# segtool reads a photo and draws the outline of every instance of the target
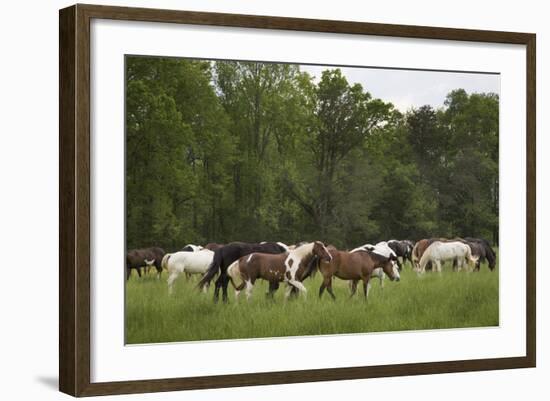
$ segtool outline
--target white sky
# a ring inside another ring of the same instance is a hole
[[[435,108],[442,107],[447,94],[452,90],[462,88],[468,93],[484,93],[491,92],[500,94],[500,75],[494,74],[428,71],[381,69],[358,67],[342,67],[322,66],[300,65],[301,70],[307,72],[315,77],[315,83],[319,80],[323,70],[339,68],[350,84],[355,83],[360,83],[366,91],[370,92],[373,97],[392,102],[396,108],[403,112],[412,107],[418,107],[428,104]]]

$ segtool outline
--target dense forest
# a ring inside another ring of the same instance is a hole
[[[213,62],[170,58],[128,57],[126,61],[126,226],[128,248],[158,245],[171,252],[189,243],[244,241],[282,241],[288,243],[317,239],[345,248],[383,239],[415,239],[438,236],[480,236],[498,243],[498,148],[499,98],[495,93],[467,93],[458,87],[447,95],[443,107],[435,109],[428,105],[402,113],[389,102],[374,98],[362,85],[349,83],[338,68],[327,68],[317,80],[299,69],[299,65],[224,61]]]

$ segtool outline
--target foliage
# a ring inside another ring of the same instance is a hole
[[[173,251],[188,243],[277,240],[289,243],[317,239],[345,248],[380,239],[443,236],[483,236],[498,242],[498,96],[494,94],[468,94],[460,88],[448,94],[444,107],[436,110],[427,105],[401,114],[392,104],[374,98],[362,85],[349,83],[339,69],[325,70],[317,83],[297,65],[223,61],[214,62],[182,59],[133,56],[126,59],[126,175],[127,247],[131,248],[157,245]]]

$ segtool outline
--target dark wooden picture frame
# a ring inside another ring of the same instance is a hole
[[[75,5],[59,11],[60,36],[59,107],[60,140],[59,195],[60,240],[59,333],[59,387],[61,391],[74,396],[85,396],[275,384],[471,371],[534,367],[536,362],[536,274],[535,269],[536,225],[536,137],[536,88],[536,38],[535,34],[335,21],[243,15],[86,5]],[[526,287],[526,357],[517,357],[357,367],[258,373],[131,381],[91,383],[90,374],[90,172],[90,22],[93,18],[117,20],[178,23],[202,25],[383,36],[515,44],[526,45],[527,98],[526,138],[527,146]]]

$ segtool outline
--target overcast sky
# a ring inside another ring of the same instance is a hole
[[[462,88],[468,93],[484,93],[491,92],[500,94],[500,76],[495,74],[442,72],[407,70],[377,69],[360,67],[336,67],[301,65],[301,70],[307,72],[316,77],[316,83],[320,79],[322,72],[326,69],[340,68],[349,83],[359,83],[376,98],[391,102],[401,111],[406,111],[412,107],[419,107],[427,104],[437,108],[442,106],[447,94],[454,89]]]

